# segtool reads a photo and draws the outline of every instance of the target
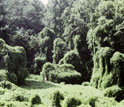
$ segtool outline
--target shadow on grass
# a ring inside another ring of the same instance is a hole
[[[21,86],[21,88],[30,89],[28,90],[35,89],[42,89],[53,88],[60,87],[58,86],[53,84],[53,83],[42,81],[30,80],[26,80],[25,83],[25,85]]]

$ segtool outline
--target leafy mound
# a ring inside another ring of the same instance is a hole
[[[0,73],[0,76],[4,77],[0,79],[4,80],[6,78],[8,80],[16,84],[22,84],[27,76],[28,76],[28,72],[26,68],[27,63],[25,62],[27,62],[26,59],[26,55],[25,51],[23,47],[15,46],[17,47],[12,47],[7,45],[4,40],[0,39],[0,69],[6,69],[1,71],[4,74]]]
[[[73,66],[69,64],[57,65],[49,63],[46,63],[43,67],[42,73],[41,74],[43,78],[49,81],[56,82],[56,83],[65,82],[66,84],[70,84],[68,83],[73,84],[78,84],[82,83],[82,75],[78,72],[75,70]]]

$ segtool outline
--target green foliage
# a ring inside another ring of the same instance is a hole
[[[75,107],[81,105],[81,101],[77,98],[73,97],[67,97],[64,101],[63,107]]]
[[[117,86],[113,86],[105,89],[104,94],[105,96],[109,97],[113,97],[116,101],[120,101],[123,100],[124,96],[124,90],[119,87],[116,85]]]
[[[32,95],[29,100],[29,102],[31,103],[31,107],[33,105],[37,105],[41,104],[41,97],[40,99],[39,95],[35,94],[36,95]]]
[[[5,88],[3,89],[14,90],[18,87],[12,83],[8,81],[3,81],[1,82],[0,83],[0,87]]]
[[[34,63],[34,73],[39,74],[42,69],[42,67],[46,62],[46,57],[41,56],[37,56],[36,58],[35,56]]]
[[[123,58],[123,47],[124,43],[122,41],[124,40],[123,33],[124,35],[123,28],[123,10],[124,12],[123,5],[123,0],[116,1],[106,0],[105,1],[101,1],[97,8],[96,8],[94,13],[91,15],[91,19],[89,25],[90,29],[87,35],[87,39],[88,41],[89,47],[92,51],[94,63],[93,72],[91,80],[91,82],[95,87],[102,88],[111,87],[109,86],[117,85],[121,87],[123,87],[124,86],[122,82],[124,81],[122,77],[123,77],[124,73],[123,72],[123,63],[124,65]]]
[[[43,79],[46,80],[58,83],[64,82],[68,84],[70,83],[72,84],[76,84],[76,83],[78,84],[82,82],[82,78],[81,74],[76,71],[74,67],[75,66],[73,66],[70,64],[57,65],[55,64],[47,63],[43,65],[43,68],[41,74]]]
[[[62,39],[58,38],[54,40],[53,53],[53,63],[57,63],[56,64],[63,58],[65,53],[67,52],[67,48],[66,44]]]
[[[50,0],[48,3],[45,14],[43,15],[45,16],[44,19],[45,19],[44,23],[45,25],[50,27],[51,28],[56,32],[57,36],[61,36],[61,35],[63,32],[63,25],[62,21],[61,16],[63,12],[66,7],[71,6],[71,4],[73,1],[74,0],[68,1],[70,0],[63,0],[65,1],[61,0]]]
[[[0,87],[0,95],[1,95],[5,94],[6,90]]]
[[[8,81],[8,71],[3,69],[1,70],[0,71],[0,81]]]
[[[30,105],[26,102],[22,102],[14,101],[9,102],[5,101],[0,101],[0,106],[5,107],[23,107],[21,106],[26,107]]]
[[[44,64],[42,70],[41,74],[44,80],[47,79],[45,80],[49,80],[49,72],[55,69],[54,65],[48,62]]]
[[[96,97],[92,96],[94,97],[90,97],[88,100],[89,105],[91,105],[91,107],[95,107],[95,103],[98,99],[98,97],[94,96]]]
[[[0,96],[1,96],[0,102],[0,106],[2,107],[10,105],[13,107],[31,107],[29,106],[36,107],[52,107],[60,105],[60,107],[64,107],[65,104],[68,107],[72,107],[70,106],[77,107],[93,107],[91,106],[100,107],[111,107],[109,106],[116,107],[123,107],[123,101],[120,102],[120,103],[116,101],[112,98],[105,97],[103,91],[104,93],[104,90],[102,91],[93,87],[89,86],[76,85],[66,84],[67,85],[62,84],[58,84],[50,82],[45,82],[40,80],[40,76],[38,75],[31,75],[30,78],[28,78],[23,86],[15,88],[17,89],[15,90],[9,90],[1,88],[0,89],[2,92]],[[33,95],[37,95],[36,94],[39,96],[43,103],[41,104],[35,104],[31,105],[31,103],[29,100]],[[78,101],[81,103],[78,105],[76,105]],[[115,90],[113,93],[116,92]],[[53,104],[54,106],[51,105]],[[118,88],[117,89],[118,91]],[[3,93],[5,94],[2,94]]]
[[[79,54],[74,51],[69,51],[71,52],[66,53],[64,57],[64,63],[71,64],[74,66],[77,71],[81,72],[82,69],[80,67],[82,64],[80,57],[81,56],[77,55]]]
[[[24,80],[28,75],[28,71],[26,69],[27,62],[26,59],[26,55],[25,51],[23,47],[15,46],[17,47],[12,47],[4,43],[2,39],[0,39],[0,45],[1,43],[0,52],[1,52],[0,57],[0,69],[4,69],[8,70],[8,76],[10,81],[16,83],[21,84],[25,81]],[[13,76],[14,78],[16,80],[13,80]],[[12,74],[13,73],[15,74]]]
[[[91,85],[90,82],[84,82],[83,81],[82,86],[90,86]]]
[[[79,47],[81,44],[81,39],[80,35],[76,35],[74,39],[74,48],[78,53],[79,51]]]
[[[47,36],[51,38],[54,36],[54,32],[53,29],[49,28],[50,27],[45,27],[39,34],[39,35],[41,38],[45,38]]]
[[[37,57],[39,55],[41,57],[46,57],[46,61],[48,62],[52,62],[52,58],[53,52],[52,54],[53,47],[53,43],[55,36],[55,34],[53,30],[47,27],[46,27],[39,33],[37,38],[38,42],[39,51]]]
[[[119,64],[124,61],[124,54],[120,53],[121,52],[116,52],[116,54],[115,52],[113,56],[110,60],[110,63],[114,65],[115,66],[121,65]]]
[[[76,107],[92,107],[90,105],[86,105],[82,104],[82,105]]]
[[[23,97],[23,93],[19,94],[21,93],[16,92],[15,94],[15,91],[12,97],[13,100],[15,101],[24,102],[26,100],[24,96]]]
[[[8,77],[10,82],[15,83],[13,84],[17,84],[18,80],[16,74],[14,73],[9,73]]]
[[[63,60],[65,64],[72,64],[78,72],[82,74],[83,80],[84,81],[88,79],[88,73],[89,73],[86,68],[83,62],[82,62],[80,57],[78,53],[74,50],[67,52],[64,57]]]
[[[123,87],[123,83],[124,79],[123,78],[124,74],[123,70],[124,60],[124,54],[123,54],[119,52],[115,52],[110,60],[110,64],[111,63],[113,68],[112,69],[113,77],[113,81],[115,81],[117,85],[121,86],[122,87]]]
[[[59,61],[58,65],[59,64],[61,64],[59,65],[64,64],[64,58],[63,58]]]
[[[58,91],[55,91],[52,95],[51,101],[52,99],[51,106],[54,107],[61,107],[61,100],[65,99],[64,98],[62,94]]]

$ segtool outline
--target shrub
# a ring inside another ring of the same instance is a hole
[[[4,69],[8,70],[8,74],[11,73],[13,73],[17,76],[17,82],[19,85],[23,83],[25,78],[28,76],[28,72],[26,68],[27,64],[26,58],[26,54],[24,49],[23,47],[19,47],[19,46],[14,47],[8,46],[5,42],[4,43],[2,39],[0,39],[0,45],[1,43],[0,52],[0,69]],[[16,77],[15,76],[11,76],[14,77],[16,78]],[[12,80],[11,78],[8,79]],[[16,83],[16,81],[13,82]]]
[[[49,72],[53,70],[55,70],[55,68],[53,64],[48,62],[44,64],[42,69],[42,73],[41,74],[44,80],[45,80],[45,77],[48,81],[49,79]]]
[[[91,85],[90,82],[84,82],[83,81],[82,86],[90,86]]]
[[[85,66],[82,62],[79,55],[76,51],[72,50],[72,51],[67,52],[64,57],[63,59],[65,64],[72,64],[75,68],[76,70],[82,74],[84,80],[88,79],[87,78],[88,73]]]
[[[29,103],[30,101],[31,105],[37,105],[41,104],[41,97],[40,99],[39,95],[35,94],[36,95],[32,95],[29,99]]]
[[[0,71],[0,81],[8,81],[8,71],[3,69],[1,70]]]
[[[15,83],[13,84],[17,84],[18,80],[16,74],[14,73],[9,73],[8,77],[10,82]]]
[[[82,71],[82,67],[80,66],[83,66],[80,58],[78,54],[79,53],[77,53],[74,51],[70,51],[66,53],[64,57],[64,63],[71,64],[74,66],[77,71],[81,72]]]
[[[43,77],[50,81],[58,83],[64,82],[68,84],[70,83],[71,84],[80,84],[82,81],[82,75],[78,72],[75,70],[74,66],[73,66],[70,64],[57,65],[49,63],[47,63],[43,66],[43,70],[41,74],[42,74],[42,78]]]
[[[72,70],[74,71],[72,71],[68,72],[70,71],[64,72],[63,71],[61,72],[62,71],[58,72],[59,73],[52,71],[54,72],[50,72],[50,80],[53,82],[59,83],[64,82],[67,84],[81,84],[82,82],[82,78],[81,74],[76,71]]]
[[[80,105],[81,105],[81,101],[77,98],[73,97],[68,97],[64,100],[63,107],[76,107]]]
[[[0,87],[0,95],[3,95],[6,91],[6,90]]]
[[[41,51],[38,53],[42,55],[40,56],[44,56],[45,55],[47,62],[52,62],[52,58],[53,52],[52,54],[53,46],[53,42],[55,38],[55,32],[51,29],[47,27],[45,27],[38,35],[37,41],[38,40],[39,51]]]
[[[96,107],[95,104],[95,103],[98,99],[98,97],[94,96],[92,98],[91,96],[88,100],[89,105],[92,107]]]
[[[60,65],[60,68],[66,71],[67,70],[75,70],[74,66],[70,64],[64,64]]]
[[[120,101],[124,99],[124,90],[120,88],[116,85],[116,86],[109,87],[105,89],[104,94],[105,96],[109,97],[113,97],[115,100]]]
[[[4,81],[0,82],[0,87],[4,88],[5,89],[13,90],[17,89],[17,86],[12,83],[8,81]]]
[[[47,61],[46,57],[41,56],[37,56],[34,60],[34,72],[35,74],[39,74],[41,72],[42,68],[42,67],[46,62]]]
[[[64,64],[72,64],[75,68],[75,70],[82,74],[83,80],[84,81],[88,80],[89,78],[88,74],[89,76],[89,70],[88,72],[86,68],[86,64],[84,64],[81,60],[80,56],[77,51],[74,50],[67,52],[64,57],[61,61],[61,62],[58,63],[60,64],[64,62]]]
[[[56,63],[57,64],[60,60],[61,59],[63,58],[65,53],[67,52],[67,48],[66,44],[62,39],[58,38],[54,40],[53,53],[53,63]]]
[[[65,99],[64,98],[62,94],[58,91],[56,91],[52,94],[52,98],[51,107],[61,107],[61,100]]]
[[[16,101],[22,102],[26,101],[26,100],[22,93],[21,94],[17,92],[15,94],[15,91],[12,97],[13,100]]]

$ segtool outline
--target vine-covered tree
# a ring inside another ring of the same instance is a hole
[[[100,3],[98,7],[96,8],[95,12],[92,16],[90,26],[90,30],[89,30],[87,38],[88,38],[89,48],[92,50],[94,63],[93,73],[92,75],[91,82],[95,87],[102,88],[111,87],[109,86],[117,85],[121,87],[123,87],[124,86],[123,81],[124,81],[123,77],[124,75],[123,70],[124,60],[123,52],[124,52],[123,48],[124,44],[123,42],[124,38],[123,33],[124,35],[124,29],[123,31],[124,26],[123,22],[124,16],[123,18],[124,13],[123,4],[123,0],[116,1],[108,0],[109,1],[104,1]]]
[[[54,44],[53,49],[53,63],[56,63],[57,64],[64,56],[67,51],[68,51],[66,43],[62,40],[62,39],[58,38],[54,40],[54,42],[53,46]]]

